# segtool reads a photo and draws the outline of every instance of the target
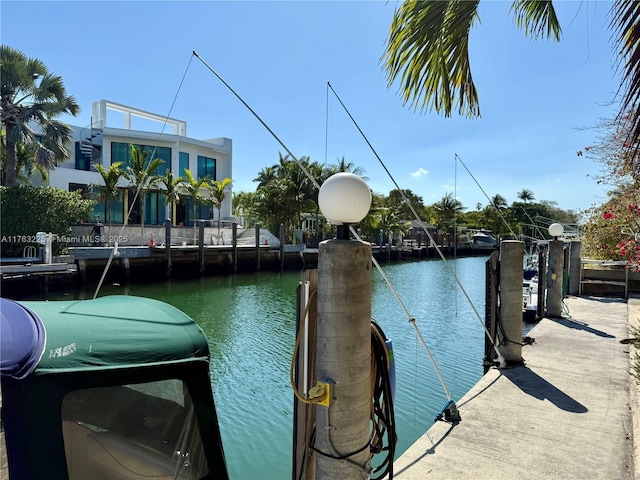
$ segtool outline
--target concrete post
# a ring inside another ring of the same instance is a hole
[[[522,362],[522,327],[523,307],[522,298],[523,276],[523,261],[524,245],[522,241],[506,240],[500,243],[500,278],[499,282],[500,300],[500,321],[503,329],[498,331],[499,349],[506,362]]]
[[[548,270],[547,275],[547,316],[554,318],[561,318],[562,306],[563,265],[564,261],[563,245],[563,241],[555,239],[549,242]]]
[[[166,276],[168,279],[171,275],[172,266],[171,261],[171,227],[172,223],[170,219],[166,219],[165,222],[165,262]]]
[[[569,275],[568,293],[575,296],[579,295],[580,289],[581,252],[581,241],[575,240],[570,243]]]
[[[260,229],[260,224],[256,224],[255,227],[255,244],[256,250],[255,254],[256,262],[256,271],[260,272],[260,233],[261,227]]]
[[[371,392],[371,318],[372,252],[370,244],[354,240],[328,240],[320,243],[318,260],[317,335],[316,365],[317,379],[331,384],[329,406],[316,405],[316,480],[339,479],[343,480],[368,478],[369,464],[369,447]],[[348,455],[353,452],[360,452],[349,456],[347,460],[331,458]]]

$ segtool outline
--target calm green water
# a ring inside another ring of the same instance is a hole
[[[230,477],[236,480],[271,479],[291,479],[291,468],[293,395],[289,383],[290,361],[295,339],[295,293],[300,273],[262,273],[131,286],[108,285],[99,294],[130,294],[158,299],[172,304],[192,317],[206,332],[211,343],[212,365],[211,377]],[[446,266],[440,259],[383,265],[387,275],[412,314],[436,361],[453,398],[458,401],[482,376],[483,328]],[[433,419],[447,399],[430,360],[401,308],[378,272],[374,271],[373,315],[393,343],[396,361],[397,381],[395,404],[398,427],[398,455],[405,450],[432,425]],[[484,257],[455,259],[449,262],[480,314],[484,315]],[[46,298],[53,299],[70,295],[77,298],[92,298],[93,290],[49,294]]]

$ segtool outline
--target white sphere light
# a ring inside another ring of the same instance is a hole
[[[368,185],[358,176],[354,174],[346,172],[340,172],[328,178],[322,185],[319,191],[318,198],[318,203],[324,217],[333,225],[354,224],[359,222],[366,216],[369,211],[371,203],[371,194]]]
[[[562,236],[564,232],[564,228],[562,224],[558,223],[552,223],[548,228],[550,235],[554,237],[558,237]]]

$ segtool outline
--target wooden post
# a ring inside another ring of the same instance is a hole
[[[304,270],[302,279],[298,288],[296,335],[301,335],[300,345],[296,359],[295,383],[297,388],[303,395],[307,395],[310,388],[314,386],[317,380],[315,372],[316,356],[315,352],[317,323],[317,292],[318,270]],[[311,426],[315,423],[315,405],[301,402],[294,396],[293,464],[293,479],[315,479],[315,453],[308,447],[313,443]],[[301,316],[309,303],[308,315],[306,319]]]
[[[256,249],[255,253],[256,265],[256,271],[260,272],[260,230],[261,232],[260,224],[256,224],[255,227],[255,245]]]
[[[204,240],[205,223],[204,220],[198,220],[198,242],[199,252],[198,254],[199,270],[201,274],[204,272],[205,268]]]
[[[485,325],[490,334],[490,339],[485,334],[484,361],[484,373],[486,374],[497,355],[493,346],[496,341],[498,306],[498,291],[499,255],[499,251],[494,251],[485,264],[486,279],[485,304]]]
[[[233,263],[233,272],[236,273],[237,271],[237,223],[233,221],[232,226],[232,241]]]
[[[285,237],[284,226],[281,222],[279,230],[280,244],[279,254],[280,252],[280,270],[283,271],[284,269],[285,258],[284,257],[284,253]]]
[[[171,226],[172,224],[170,219],[166,219],[165,222],[165,267],[166,277],[169,278],[171,277],[172,268],[171,259]]]

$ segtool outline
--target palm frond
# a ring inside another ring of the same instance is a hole
[[[511,11],[514,15],[517,27],[523,30],[527,36],[534,39],[549,38],[559,41],[561,38],[561,27],[551,0],[515,0],[511,7]]]
[[[621,106],[618,121],[628,115],[629,119],[623,119],[630,124],[624,146],[629,153],[627,156],[631,162],[638,164],[636,158],[640,152],[640,8],[640,3],[634,1],[616,0],[612,7],[612,17],[610,26],[617,36],[616,46],[619,50],[619,57],[617,68],[623,74],[619,93],[622,94]],[[632,168],[631,164],[626,167]]]

